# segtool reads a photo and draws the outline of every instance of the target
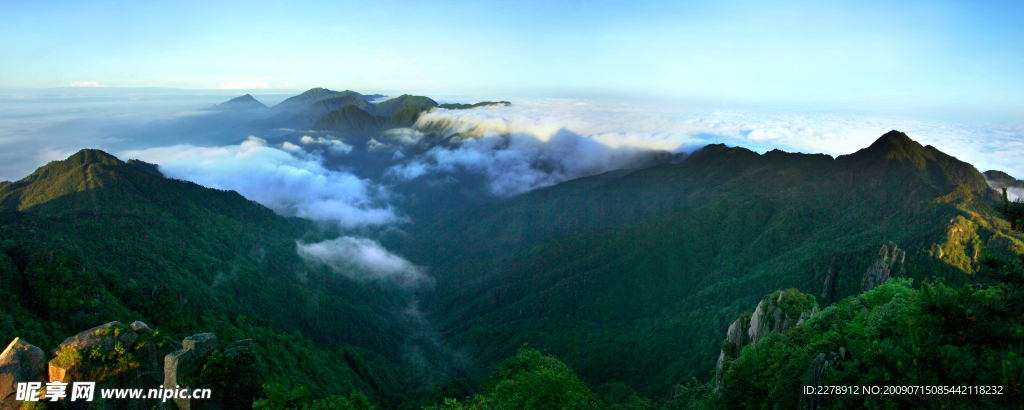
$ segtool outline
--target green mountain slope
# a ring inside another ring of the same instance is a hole
[[[367,135],[376,133],[380,128],[381,120],[354,105],[347,105],[340,109],[331,112],[317,121],[311,128],[315,130],[354,134]]]
[[[1024,180],[1018,180],[1015,178],[1004,172],[995,170],[992,170],[982,173],[986,179],[994,189],[1009,188],[1013,187],[1024,188]]]
[[[949,286],[940,282],[921,283],[916,287],[908,280],[895,280],[830,306],[783,332],[775,332],[740,349],[733,349],[732,342],[723,343],[722,369],[717,378],[717,390],[701,399],[708,408],[759,409],[767,407],[786,408],[948,408],[965,409],[1018,407],[1024,394],[1024,357],[1020,357],[1020,346],[1024,339],[1024,296],[1019,289],[1024,282],[1023,255],[1009,264],[989,263],[988,272],[1000,280],[990,286]],[[845,394],[801,394],[807,388],[818,392],[823,386],[844,386],[853,389]],[[765,303],[770,306],[774,300],[784,300],[778,292],[765,298]],[[736,323],[754,322],[748,313]],[[801,294],[796,290],[788,289],[785,296]],[[886,388],[897,388],[896,394],[886,394]],[[743,334],[732,339],[742,344]],[[865,391],[877,385],[880,391]],[[802,295],[813,303],[814,296]]]
[[[293,120],[297,124],[301,124],[301,126],[307,126],[313,124],[331,112],[351,105],[369,113],[375,112],[375,107],[362,98],[357,96],[349,95],[338,95],[319,100],[297,113]]]
[[[415,124],[419,117],[425,110],[418,106],[410,105],[400,109],[386,118],[381,126],[381,131],[397,128],[407,128],[411,127]]]
[[[175,339],[210,330],[226,342],[246,338],[256,339],[262,382],[288,387],[307,385],[317,396],[362,391],[382,405],[395,406],[410,389],[401,353],[409,331],[394,320],[394,315],[406,307],[408,299],[381,284],[358,284],[325,269],[308,267],[295,253],[296,239],[320,240],[310,222],[280,216],[234,192],[209,189],[193,183],[163,178],[152,164],[135,161],[127,163],[98,150],[83,150],[63,161],[53,162],[20,181],[0,185],[0,304],[0,340],[21,337],[49,351],[68,335],[115,319],[125,323],[140,319],[156,326]]]
[[[276,112],[297,112],[306,108],[315,102],[325,98],[335,96],[338,92],[318,87],[306,91],[298,95],[291,97],[272,107],[272,110]]]
[[[373,116],[382,117],[377,121],[383,124],[386,118],[394,115],[398,115],[386,129],[396,128],[398,124],[412,124],[409,119],[415,117],[423,110],[437,106],[436,102],[426,97],[405,95],[376,104],[367,102],[367,97],[353,91],[335,92],[323,89],[313,89],[299,96],[293,97],[280,104],[288,103],[288,108],[304,102],[310,102],[306,106],[299,108],[294,108],[268,119],[265,123],[277,126],[285,126],[303,128],[316,125],[320,120],[325,118],[330,113],[351,105]],[[338,117],[327,121],[327,123],[338,122]],[[406,110],[399,114],[406,107],[415,107]]]
[[[427,97],[402,94],[404,95],[375,104],[377,110],[372,114],[379,116],[389,116],[403,108],[409,106],[415,106],[424,109],[429,109],[438,105],[435,101]]]
[[[466,209],[414,227],[414,240],[402,248],[415,262],[431,267],[439,288],[426,304],[441,321],[443,331],[490,366],[511,355],[524,343],[556,354],[593,385],[623,381],[649,395],[666,394],[674,384],[694,377],[705,378],[714,365],[727,324],[764,294],[791,286],[822,295],[822,304],[860,293],[863,276],[878,255],[878,246],[891,240],[908,250],[904,269],[897,274],[912,278],[941,277],[952,283],[965,283],[977,267],[970,255],[982,246],[1013,248],[1021,238],[1004,233],[1006,225],[993,211],[994,195],[975,168],[896,132],[889,132],[865,150],[839,158],[774,151],[761,155],[745,149],[714,145],[703,148],[682,163],[582,179],[528,193],[504,203]]]

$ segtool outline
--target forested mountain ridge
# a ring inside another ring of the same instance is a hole
[[[713,367],[726,325],[762,295],[792,286],[817,295],[826,304],[861,292],[863,277],[878,254],[879,246],[891,241],[908,250],[904,267],[893,275],[917,279],[940,277],[952,283],[967,283],[978,268],[977,253],[985,246],[1004,253],[1024,250],[1020,240],[994,212],[995,197],[976,168],[930,147],[924,147],[894,130],[863,150],[839,158],[774,151],[761,155],[745,149],[713,144],[693,153],[683,163],[581,179],[531,192],[501,203],[460,210],[412,228],[415,240],[403,249],[412,260],[430,267],[438,280],[437,293],[424,303],[442,319],[442,327],[457,343],[472,346],[484,362],[493,364],[514,353],[523,342],[558,355],[592,385],[623,381],[650,396],[670,390],[674,384],[692,377],[704,378]]]
[[[368,102],[367,97],[353,91],[336,92],[324,89],[312,89],[304,93],[286,100],[274,107],[280,113],[262,121],[265,125],[294,127],[302,129],[311,127],[316,130],[324,129],[324,123],[338,122],[327,117],[338,117],[341,109],[348,115],[352,115],[350,107],[356,107],[361,111],[366,113],[378,123],[374,127],[354,129],[345,131],[374,134],[387,119],[407,107],[416,107],[422,111],[439,106],[434,100],[423,96],[403,95],[377,103]]]
[[[529,192],[499,204],[458,210],[440,218],[436,224],[470,232],[452,237],[445,237],[445,241],[466,239],[472,249],[513,250],[523,243],[533,243],[558,236],[586,233],[605,227],[625,225],[668,213],[688,201],[697,202],[731,201],[748,197],[769,198],[775,201],[809,202],[815,197],[834,205],[831,209],[842,210],[845,206],[841,198],[857,201],[874,201],[881,196],[899,195],[902,199],[931,197],[961,185],[978,195],[986,195],[987,184],[974,167],[929,147],[922,147],[904,134],[893,131],[883,136],[869,147],[852,154],[835,158],[822,154],[797,154],[774,150],[761,155],[744,148],[710,145],[694,152],[681,164],[665,164],[641,170],[621,170],[575,180]],[[542,224],[504,223],[531,217],[546,221]],[[478,235],[491,235],[489,241],[475,241]],[[487,229],[488,233],[474,233],[474,229]]]
[[[986,179],[995,189],[1015,187],[1020,188],[1024,188],[1024,180],[1019,180],[1001,171],[991,170],[983,173]]]
[[[99,150],[83,150],[63,161],[51,162],[25,179],[0,186],[0,302],[0,339],[19,337],[48,350],[68,336],[105,322],[143,320],[175,339],[203,332],[215,332],[224,341],[255,338],[260,383],[290,389],[306,385],[317,396],[363,392],[379,405],[396,406],[410,390],[400,354],[407,331],[392,318],[407,305],[406,297],[377,284],[358,284],[329,271],[305,265],[295,253],[295,239],[319,240],[318,231],[308,221],[280,216],[232,191],[213,190],[188,182],[164,178],[152,165],[136,161],[124,162]]]
[[[315,102],[329,98],[352,97],[367,101],[382,97],[380,94],[366,95],[350,90],[340,91],[334,91],[320,87],[316,87],[308,90],[295,96],[290,97],[272,107],[271,110],[275,112],[289,112],[294,113],[305,109]]]

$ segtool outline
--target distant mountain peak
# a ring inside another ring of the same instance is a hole
[[[903,132],[891,130],[880,137],[869,146],[845,157],[855,162],[890,160],[897,160],[903,162],[908,162],[919,168],[923,168],[928,160],[935,160],[935,154],[940,152],[934,148],[928,149],[912,139]]]
[[[331,97],[339,93],[325,88],[315,87],[295,96],[290,97],[279,103],[272,108],[276,112],[296,112],[308,107],[313,103],[320,100]]]
[[[125,162],[110,154],[98,149],[83,149],[63,160],[53,161],[39,168],[32,174],[25,178],[23,181],[33,181],[42,178],[46,178],[56,175],[63,174],[71,170],[90,166],[91,165],[103,165],[116,166],[123,165]]]
[[[243,110],[264,109],[268,107],[249,94],[247,94],[233,98],[223,103],[214,105],[206,110],[219,111],[234,111]]]
[[[897,174],[910,173],[919,175],[931,184],[942,189],[946,189],[965,184],[978,193],[988,188],[983,176],[971,165],[963,162],[930,146],[923,146],[902,132],[893,130],[884,134],[868,147],[851,154],[837,157],[837,165],[857,170],[863,174],[882,175],[892,179]]]
[[[895,130],[891,130],[884,134],[868,147],[867,148],[868,150],[875,149],[881,149],[900,148],[904,149],[913,148],[923,148],[921,145],[902,132]]]
[[[97,149],[83,149],[81,150],[62,161],[55,161],[58,162],[63,162],[76,165],[100,164],[117,165],[124,163],[120,159],[104,151]]]
[[[1016,187],[1024,187],[1024,181],[1018,180],[1012,176],[1002,171],[995,170],[984,171],[983,175],[990,186],[994,189],[998,189]]]
[[[324,96],[334,94],[338,92],[324,88],[320,87],[316,87],[308,90],[296,96],[297,97],[309,97]]]

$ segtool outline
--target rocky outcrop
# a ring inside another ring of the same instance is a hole
[[[862,280],[861,287],[861,291],[868,291],[883,283],[892,277],[895,268],[902,267],[906,254],[905,250],[899,249],[897,245],[891,241],[882,246],[875,260],[865,273]],[[941,247],[939,256],[941,259]]]
[[[838,352],[820,353],[810,364],[802,382],[802,388],[801,392],[807,391],[806,388],[810,387],[812,391],[817,391],[819,387],[826,385],[824,378],[827,372],[830,368],[842,366],[844,362],[852,360],[852,357],[844,347],[839,347]],[[802,394],[799,403],[800,409],[815,410],[827,408],[832,395],[820,394]]]
[[[716,366],[716,386],[721,384],[720,376],[722,368],[727,357],[734,358],[738,356],[744,346],[749,344],[748,332],[749,324],[749,317],[746,315],[742,315],[734,321],[727,330],[726,339],[721,350]]]
[[[191,336],[183,340],[181,349],[166,355],[164,359],[164,376],[163,385],[169,387],[195,387],[186,382],[186,378],[196,371],[209,354],[216,350],[217,345],[216,336],[210,332]],[[179,409],[186,410],[191,408],[192,401],[187,398],[175,398],[174,400]]]
[[[24,403],[16,400],[17,382],[96,382],[95,391],[108,388],[149,390],[164,388],[181,390],[210,389],[210,398],[164,400],[160,398],[150,399],[109,400],[101,402],[64,401],[54,404],[60,409],[187,409],[250,410],[257,392],[258,380],[253,340],[249,339],[237,341],[218,351],[217,337],[211,332],[186,337],[179,345],[141,321],[126,325],[115,321],[84,331],[66,339],[52,352],[53,358],[47,363],[45,351],[16,338],[0,356],[0,409],[20,409]]]
[[[94,381],[99,383],[114,379],[134,380],[139,379],[138,373],[145,368],[152,371],[154,358],[152,354],[140,355],[135,342],[140,336],[124,324],[115,321],[104,324],[85,331],[68,338],[53,351],[55,358],[50,361],[48,370],[49,380],[70,383],[76,381]]]
[[[722,371],[727,362],[740,356],[744,347],[748,345],[754,345],[772,333],[784,334],[790,329],[801,324],[818,313],[817,304],[813,296],[805,294],[794,289],[788,289],[776,292],[763,298],[749,317],[743,315],[731,324],[727,332],[725,341],[716,365],[716,388],[721,385]]]
[[[134,322],[131,327],[115,321],[86,330],[66,339],[52,352],[55,357],[48,363],[48,380],[71,384],[77,381],[97,383],[96,388],[136,388],[147,389],[158,388],[162,383],[160,357],[174,346],[168,340],[160,337],[150,330],[140,335],[132,327],[144,330],[150,328],[142,322]],[[140,409],[147,409],[159,404],[159,400],[126,400],[111,402],[115,408]]]
[[[15,400],[17,383],[26,382],[46,382],[46,367],[45,354],[42,349],[30,344],[19,338],[15,338],[0,355],[0,408],[7,409],[17,409],[21,408],[22,403]]]
[[[133,321],[129,326],[132,330],[136,332],[141,334],[148,333],[152,333],[153,331],[148,325],[143,322],[139,321]]]
[[[805,311],[791,311],[783,304],[787,297],[791,298],[801,297],[805,299],[810,296],[791,289],[787,291],[779,291],[770,298],[762,299],[751,316],[748,336],[751,345],[766,337],[773,332],[784,334],[795,325],[801,324],[817,312],[817,306],[811,296],[809,309]]]
[[[222,352],[218,350],[216,336],[210,332],[191,336],[182,341],[182,348],[165,356],[164,365],[164,386],[179,387],[191,390],[200,389],[210,389],[212,395],[209,399],[183,398],[175,398],[174,402],[178,409],[185,410],[214,409],[225,410],[250,409],[257,390],[255,361],[252,339],[247,339],[235,342],[227,346]]]

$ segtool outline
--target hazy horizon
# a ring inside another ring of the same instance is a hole
[[[254,6],[237,2],[116,5],[112,2],[5,5],[8,24],[0,26],[1,88],[112,87],[154,87],[187,89],[302,90],[315,87],[423,94],[480,94],[536,97],[609,96],[631,95],[698,102],[892,111],[1000,118],[1021,122],[1024,105],[1024,79],[1018,74],[1024,57],[1024,30],[1016,17],[1024,14],[1024,4],[1017,2],[755,2],[744,0],[712,3],[660,1],[636,3],[531,1],[510,3],[494,1],[409,3],[390,1],[371,4],[315,1]]]

